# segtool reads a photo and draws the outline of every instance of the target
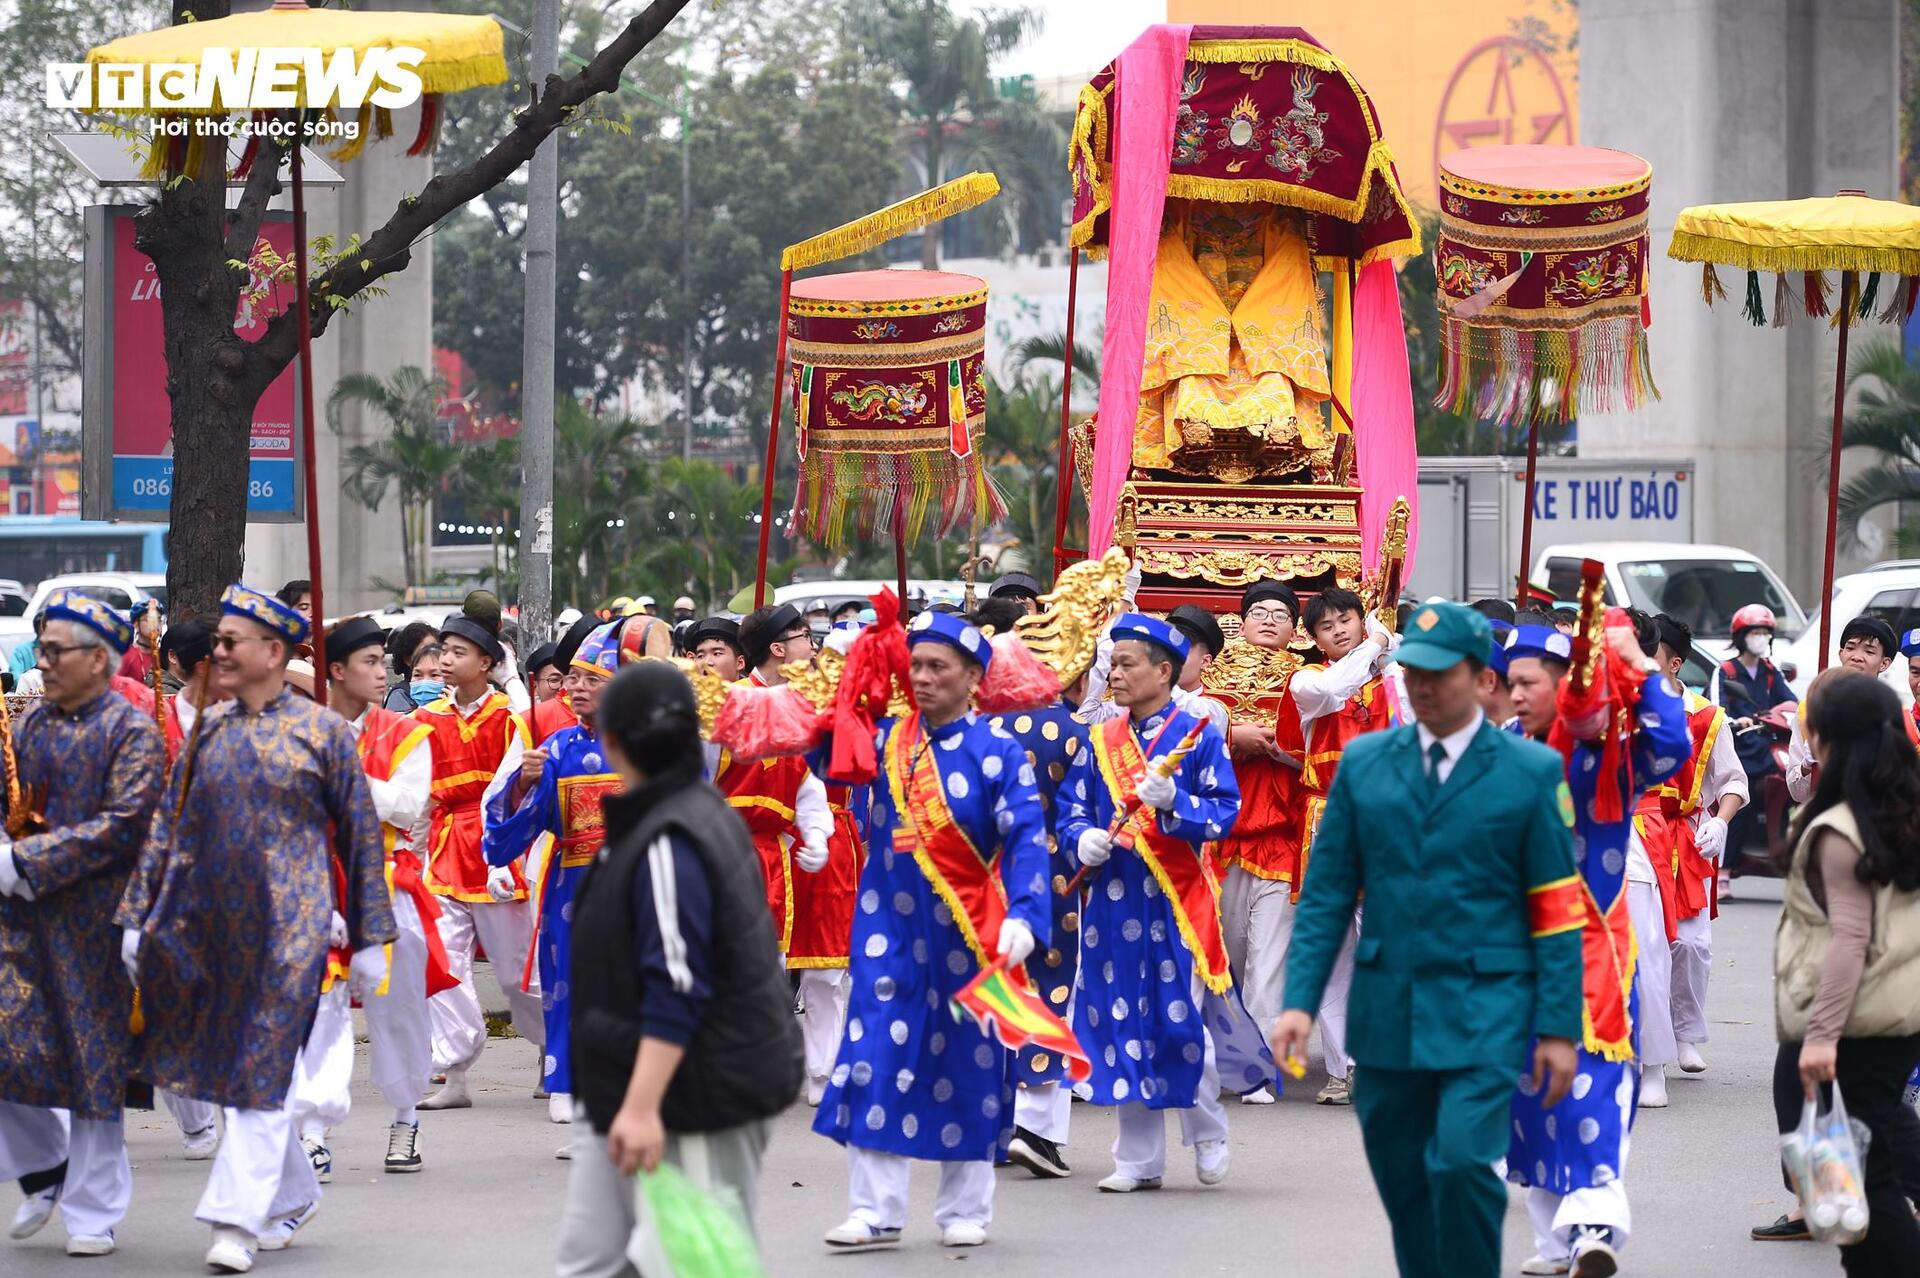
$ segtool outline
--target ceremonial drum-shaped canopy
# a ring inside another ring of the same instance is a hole
[[[787,315],[789,369],[800,476],[793,513],[797,533],[839,547],[857,530],[864,536],[897,528],[910,542],[930,523],[936,535],[977,528],[1003,517],[1006,510],[981,457],[986,403],[984,372],[987,284],[974,276],[915,270],[876,270],[820,276],[793,281]]]
[[[1520,426],[1571,421],[1581,412],[1631,409],[1657,394],[1648,363],[1647,222],[1651,169],[1647,161],[1627,152],[1596,147],[1515,145],[1467,149],[1443,157],[1438,178],[1442,202],[1441,235],[1433,251],[1446,359],[1443,384],[1435,404],[1453,412]]]

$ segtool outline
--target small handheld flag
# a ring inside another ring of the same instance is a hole
[[[956,1021],[967,1014],[981,1029],[1011,1051],[1031,1045],[1055,1052],[1062,1058],[1072,1079],[1082,1082],[1091,1075],[1090,1059],[1066,1023],[1046,1007],[1037,993],[1015,981],[1002,961],[988,966],[952,997],[951,1004]]]

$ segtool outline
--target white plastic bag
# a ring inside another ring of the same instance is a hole
[[[1837,1082],[1833,1085],[1831,1108],[1820,1108],[1813,1097],[1805,1102],[1799,1128],[1780,1137],[1782,1159],[1800,1201],[1804,1217],[1814,1240],[1843,1246],[1857,1243],[1865,1237],[1869,1224],[1869,1212],[1864,1190],[1863,1162],[1870,1135],[1864,1126],[1849,1121]]]

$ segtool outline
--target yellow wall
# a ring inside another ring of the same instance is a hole
[[[1434,207],[1434,157],[1473,144],[1577,141],[1577,55],[1567,49],[1577,25],[1570,0],[1269,0],[1168,0],[1168,21],[1175,23],[1301,26],[1349,65],[1376,105],[1408,197],[1429,208]]]

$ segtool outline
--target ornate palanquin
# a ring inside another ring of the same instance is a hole
[[[1301,29],[1195,26],[1186,45],[1166,177],[1167,199],[1147,316],[1141,402],[1127,481],[1120,490],[1113,535],[1142,571],[1139,605],[1156,611],[1188,601],[1231,614],[1248,583],[1278,578],[1305,598],[1327,586],[1361,587],[1364,531],[1354,448],[1366,448],[1367,426],[1352,415],[1353,291],[1358,271],[1374,262],[1420,252],[1419,235],[1373,105],[1347,65]],[[1098,257],[1107,251],[1112,228],[1122,78],[1116,60],[1082,88],[1068,154],[1074,197],[1071,243]],[[1093,470],[1092,420],[1074,431],[1082,484]],[[1231,364],[1206,345],[1222,346],[1233,345]],[[1254,323],[1245,313],[1255,301],[1265,303]],[[1235,218],[1248,227],[1237,245]]]

